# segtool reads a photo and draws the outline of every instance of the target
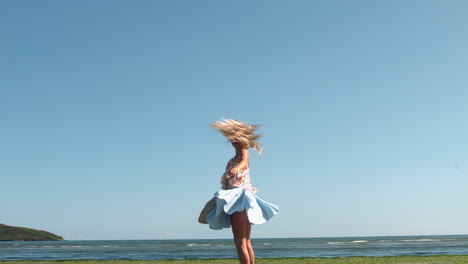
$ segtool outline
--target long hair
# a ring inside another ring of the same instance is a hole
[[[234,142],[240,143],[243,147],[248,148],[252,148],[258,151],[259,155],[263,154],[263,149],[261,145],[258,140],[263,136],[255,133],[256,129],[261,125],[249,125],[246,123],[241,121],[230,119],[223,119],[220,121],[218,121],[210,125],[216,129],[226,137],[229,141]]]

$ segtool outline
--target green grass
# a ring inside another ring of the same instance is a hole
[[[468,255],[457,256],[459,255],[451,256],[442,255],[438,256],[406,256],[384,257],[356,257],[334,258],[277,258],[273,259],[261,258],[257,259],[257,264],[330,264],[340,264],[344,263],[351,264],[364,264],[368,263],[373,264],[407,264],[411,263],[416,264],[449,264],[468,263]],[[45,261],[0,261],[0,264],[239,264],[238,259],[211,259],[209,260],[156,260],[150,261],[128,260],[99,260],[95,261],[89,260],[67,260]]]

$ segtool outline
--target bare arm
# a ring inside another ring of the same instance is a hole
[[[244,148],[241,151],[241,161],[234,167],[230,170],[230,176],[235,176],[239,174],[242,170],[244,168],[249,165],[249,154],[248,149]]]

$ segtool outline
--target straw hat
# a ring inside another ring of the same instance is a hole
[[[206,203],[199,216],[198,221],[199,223],[204,224],[208,224],[206,217],[211,210],[216,206],[216,197],[214,197]]]

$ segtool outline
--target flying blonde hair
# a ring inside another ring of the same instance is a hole
[[[229,141],[234,142],[240,143],[243,147],[248,148],[252,148],[258,151],[259,155],[262,155],[263,149],[261,145],[258,141],[263,135],[258,134],[254,134],[259,125],[249,125],[246,123],[241,121],[230,119],[223,119],[220,121],[218,121],[210,125],[216,129],[226,137]]]

